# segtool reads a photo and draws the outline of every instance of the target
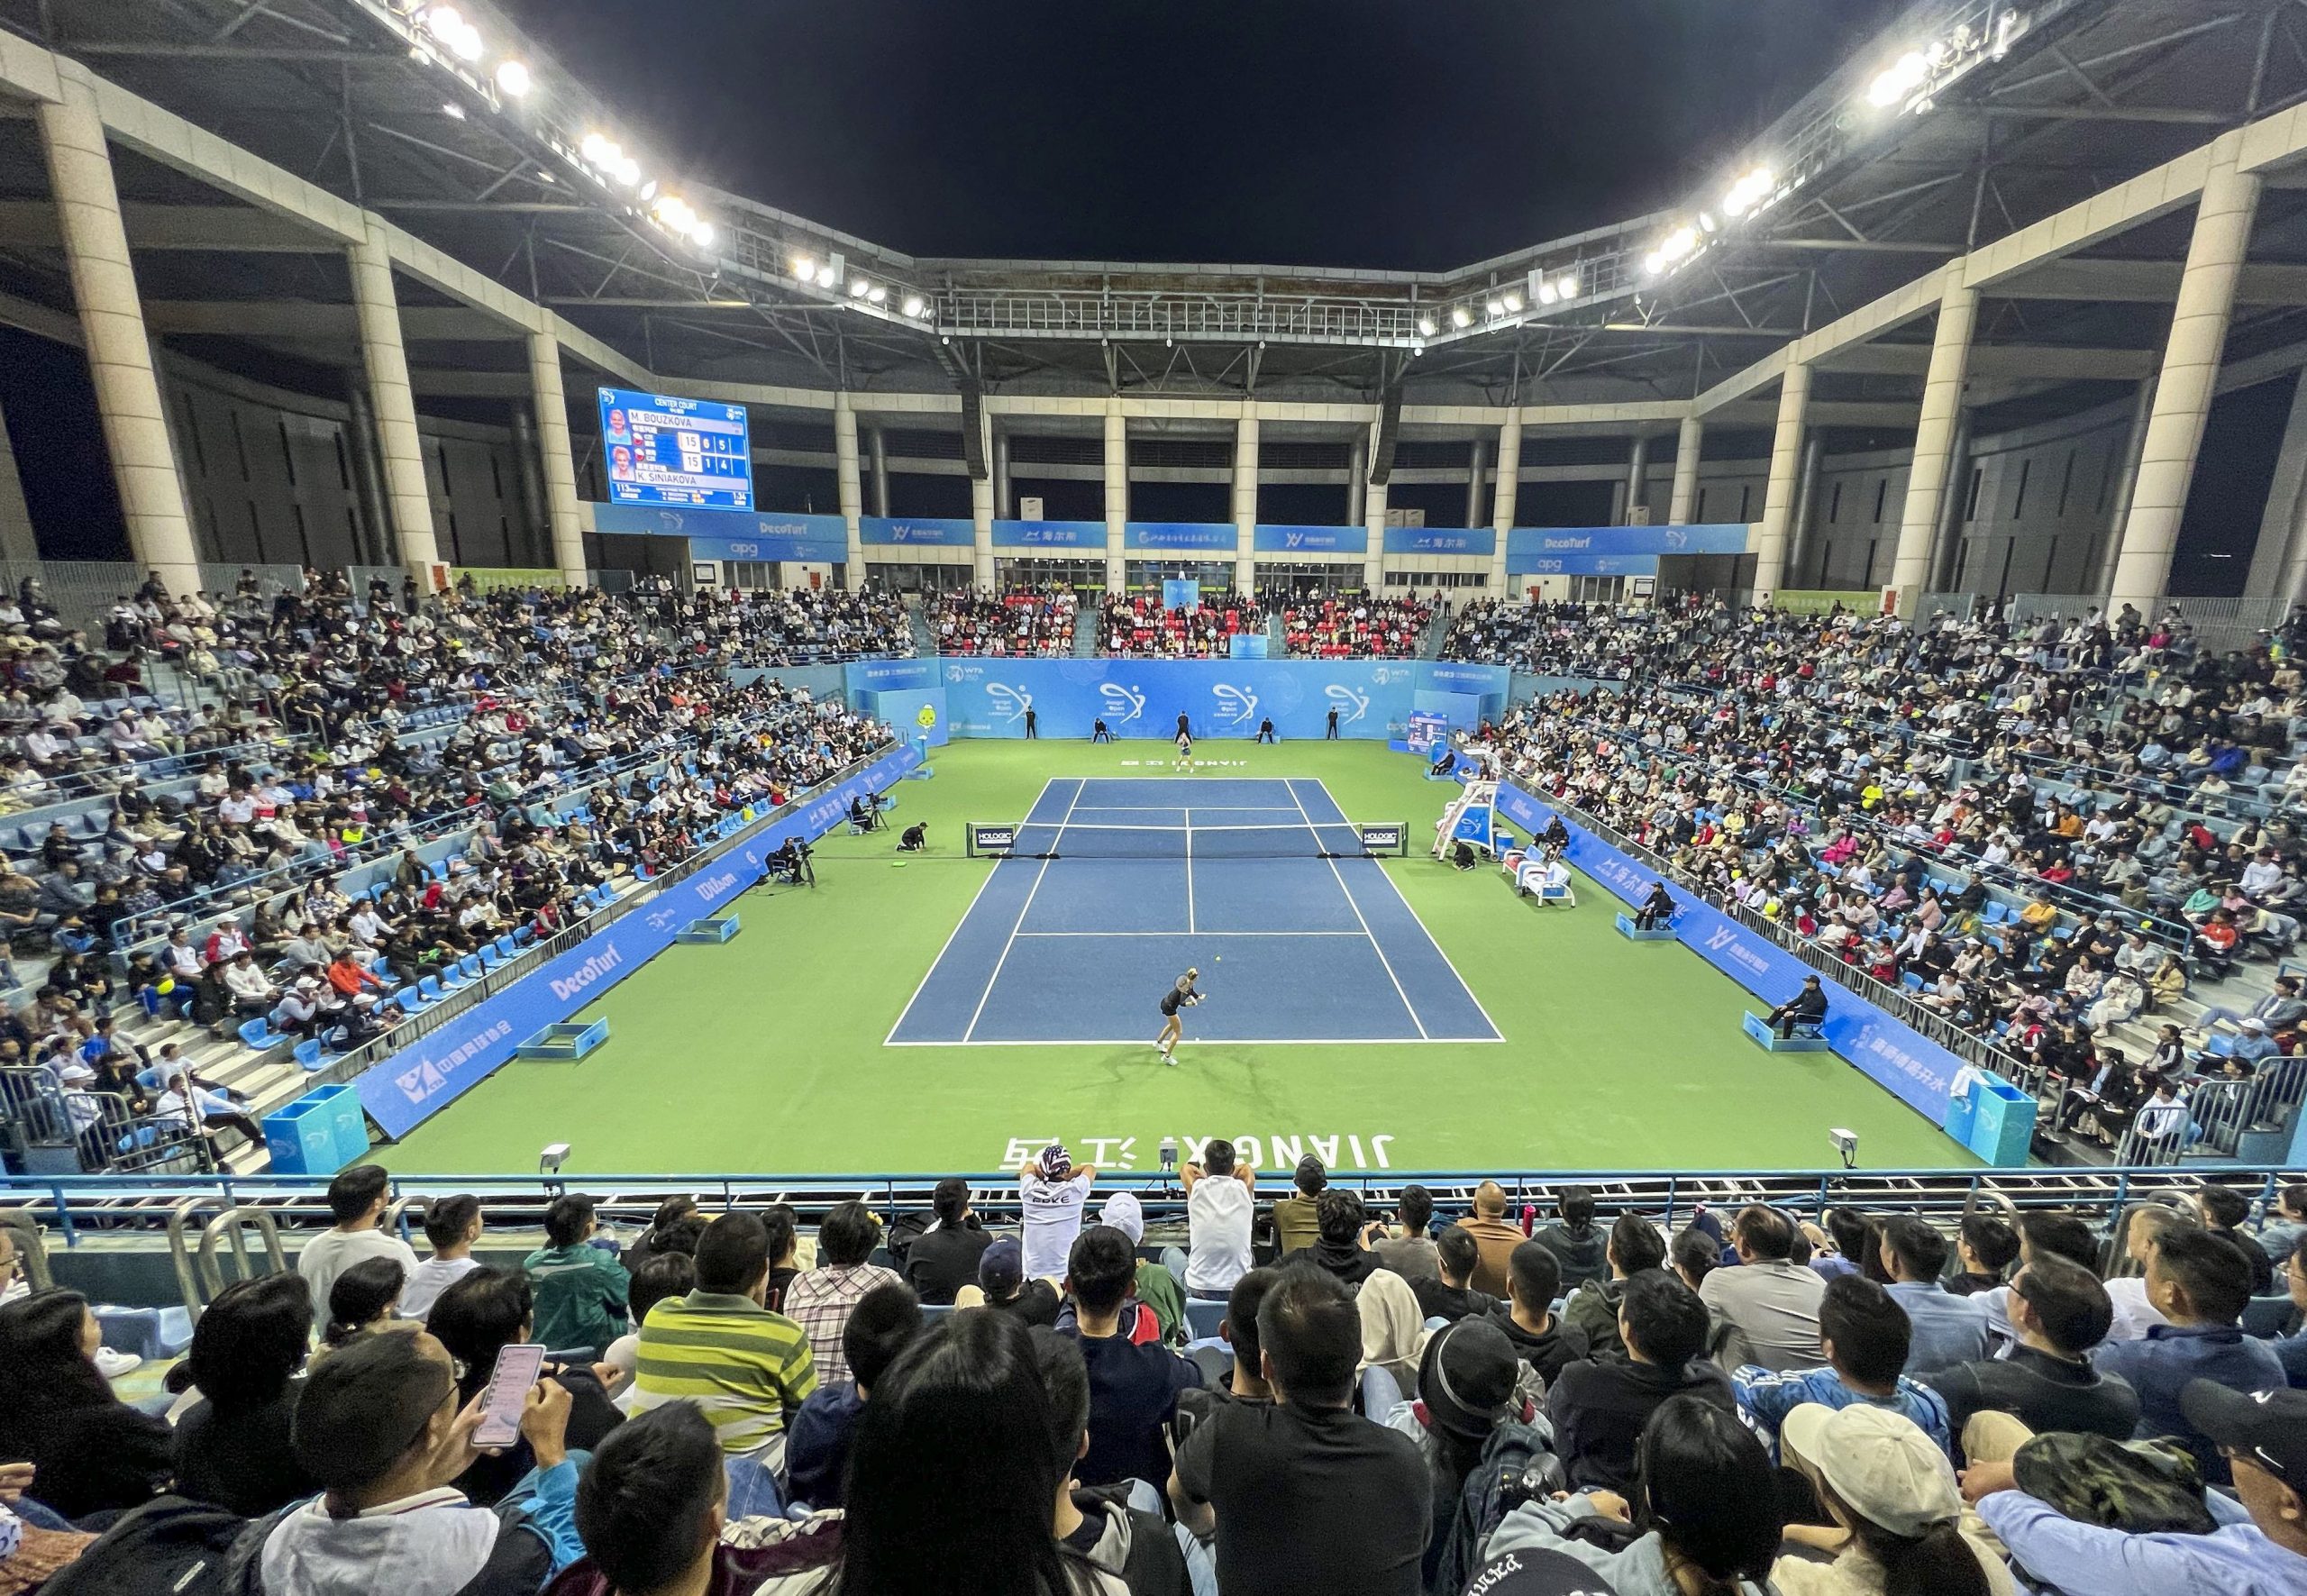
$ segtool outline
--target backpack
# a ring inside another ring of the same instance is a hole
[[[1540,1426],[1509,1420],[1497,1426],[1485,1442],[1479,1460],[1464,1479],[1431,1588],[1439,1591],[1463,1591],[1481,1567],[1481,1547],[1514,1504],[1566,1485],[1566,1475],[1550,1449],[1551,1431]],[[1538,1486],[1527,1486],[1524,1480],[1535,1469],[1546,1477]]]
[[[1172,1528],[1161,1515],[1135,1509],[1128,1505],[1130,1489],[1126,1484],[1077,1488],[1073,1497],[1077,1506],[1094,1500],[1118,1524],[1126,1546],[1121,1566],[1111,1571],[1134,1592],[1173,1592],[1177,1596],[1190,1596],[1193,1588],[1183,1552]]]
[[[236,1596],[244,1587],[263,1537],[251,1530],[269,1530],[274,1519],[248,1520],[215,1506],[177,1496],[161,1496],[119,1518],[73,1563],[48,1579],[41,1591],[61,1596]]]

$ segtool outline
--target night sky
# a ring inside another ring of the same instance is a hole
[[[1901,7],[1889,0],[688,0],[672,6],[619,0],[499,0],[537,42],[622,114],[649,150],[722,187],[913,254],[1446,269],[1674,203],[1712,178],[1742,142],[1878,34]]]

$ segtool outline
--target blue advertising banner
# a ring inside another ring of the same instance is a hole
[[[953,729],[957,736],[1022,737],[1025,709],[1036,710],[1038,732],[1045,738],[1086,737],[1099,718],[1117,737],[1172,737],[1179,714],[1186,714],[1196,736],[1250,736],[1269,715],[1284,738],[1323,737],[1329,712],[1337,711],[1341,737],[1381,739],[1406,722],[1421,677],[1418,667],[1406,662],[1059,659],[1008,661],[979,658],[942,662]]]
[[[1829,1015],[1822,1032],[1833,1052],[1937,1125],[1946,1124],[1953,1080],[1963,1061],[1850,990],[1828,979]],[[1819,972],[1773,942],[1668,881],[1677,909],[1671,925],[1677,941],[1764,1001],[1774,1006],[1792,997],[1807,976]],[[1571,840],[1567,862],[1629,906],[1638,906],[1658,877],[1562,812]],[[1501,782],[1497,789],[1496,812],[1534,836],[1559,812],[1510,783]]]
[[[913,658],[895,658],[853,661],[845,667],[845,685],[849,693],[898,689],[920,689],[937,686],[937,667],[935,659]]]
[[[1233,524],[1163,523],[1129,522],[1125,524],[1124,547],[1129,551],[1155,552],[1234,552],[1237,545],[1236,529]]]
[[[907,744],[777,820],[761,824],[706,868],[665,890],[651,907],[631,912],[504,990],[362,1072],[355,1081],[363,1108],[390,1137],[399,1137],[501,1067],[526,1037],[584,1007],[671,944],[680,928],[760,882],[769,855],[791,834],[815,840],[843,822],[853,797],[893,786],[921,761],[919,748]]]
[[[1258,524],[1254,529],[1254,547],[1260,553],[1340,553],[1364,554],[1367,549],[1368,536],[1366,528],[1357,525],[1346,526]]]
[[[1389,527],[1384,530],[1383,549],[1386,553],[1490,556],[1495,552],[1496,533],[1489,528],[1464,529],[1411,527]]]
[[[1483,698],[1504,698],[1511,690],[1512,674],[1509,667],[1481,664],[1437,662],[1420,664],[1418,686],[1434,690],[1469,693]]]
[[[1513,566],[1509,556],[1509,573],[1519,575],[1657,576],[1660,560],[1655,555],[1574,554],[1523,556],[1520,566]]]
[[[1750,528],[1744,524],[1707,524],[1656,526],[1615,526],[1578,528],[1517,527],[1509,534],[1508,571],[1518,574],[1537,570],[1528,561],[1565,556],[1667,556],[1742,553],[1746,551]]]
[[[610,499],[620,504],[678,506],[743,511],[754,507],[747,415],[745,406],[602,387],[597,393]]]
[[[974,522],[966,518],[904,518],[865,516],[860,518],[861,543],[866,545],[972,547],[974,540]]]
[[[1103,552],[1107,543],[1107,527],[1103,521],[1037,521],[997,519],[992,525],[992,542],[997,548],[1070,549]]]
[[[847,557],[846,523],[840,515],[759,513],[738,514],[688,508],[637,506],[597,503],[593,506],[595,530],[599,534],[687,537],[691,543],[691,557],[696,560],[763,561],[778,560],[844,564]]]
[[[1236,660],[1264,660],[1270,657],[1270,635],[1263,631],[1233,634],[1228,638],[1228,656]]]
[[[1171,610],[1193,610],[1200,604],[1200,583],[1193,579],[1165,579],[1162,584],[1163,608]]]

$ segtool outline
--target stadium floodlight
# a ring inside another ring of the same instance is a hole
[[[922,314],[926,305],[919,295],[909,295],[901,303],[901,313],[908,318],[918,318]]]
[[[792,275],[797,280],[807,283],[814,280],[816,269],[815,260],[808,254],[797,254],[792,259],[790,264]]]
[[[1562,299],[1566,301],[1578,298],[1580,290],[1580,281],[1575,271],[1564,275],[1556,286],[1556,290]]]
[[[717,230],[710,222],[699,219],[695,224],[689,235],[692,242],[701,249],[711,248],[717,235]]]
[[[1666,266],[1661,254],[1655,251],[1644,256],[1642,263],[1643,270],[1646,276],[1655,278],[1661,274]]]
[[[1501,303],[1506,312],[1510,315],[1519,315],[1525,307],[1525,303],[1519,292],[1509,290],[1501,296]]]
[[[1473,318],[1471,309],[1463,304],[1452,308],[1450,315],[1453,326],[1462,330],[1471,326]]]
[[[467,61],[477,61],[485,51],[479,32],[454,5],[443,4],[430,6],[423,13],[421,21],[424,31],[452,54]]]
[[[1542,305],[1552,305],[1558,297],[1557,290],[1552,281],[1540,278],[1536,290],[1538,302]]]
[[[884,304],[888,297],[888,288],[880,285],[875,285],[869,290],[867,296],[868,302],[877,306]]]
[[[640,182],[641,168],[636,159],[628,155],[620,157],[616,170],[616,175],[621,185],[628,188],[635,187]]]
[[[595,131],[585,135],[579,144],[579,154],[586,162],[596,167],[606,166],[616,147],[603,134]]]
[[[1775,181],[1774,173],[1766,166],[1757,166],[1738,178],[1727,191],[1720,207],[1724,214],[1731,217],[1741,217],[1756,208],[1770,196]]]
[[[819,269],[816,279],[819,287],[832,288],[838,283],[840,277],[840,269],[837,263],[829,262]]]
[[[1437,323],[1430,316],[1420,316],[1417,324],[1420,336],[1429,338],[1435,336],[1437,331]]]
[[[866,297],[871,286],[865,278],[860,277],[851,280],[848,289],[850,296],[853,299],[862,299]]]
[[[1495,298],[1486,301],[1483,311],[1489,319],[1497,319],[1505,314],[1505,307],[1501,300]]]
[[[526,97],[533,86],[533,78],[529,68],[520,60],[508,59],[498,65],[493,78],[499,91],[506,96],[516,99]]]
[[[1928,80],[1931,67],[1929,58],[1921,50],[1911,50],[1901,56],[1893,65],[1878,74],[1870,84],[1867,93],[1869,103],[1879,108],[1891,108],[1905,99]]]

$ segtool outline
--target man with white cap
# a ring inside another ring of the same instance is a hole
[[[1175,1273],[1163,1263],[1140,1257],[1135,1269],[1134,1296],[1155,1315],[1163,1341],[1181,1344],[1184,1340],[1185,1306],[1182,1289]],[[1134,1249],[1143,1245],[1144,1225],[1141,1200],[1134,1193],[1117,1192],[1109,1196],[1102,1206],[1099,1221],[1124,1233]]]
[[[1830,1564],[1783,1555],[1772,1571],[1780,1596],[1867,1596],[1889,1589],[1928,1591],[1934,1596],[2011,1596],[2017,1590],[2009,1571],[1992,1549],[1963,1533],[1963,1500],[1947,1455],[1910,1419],[1890,1409],[1864,1404],[1838,1409],[1806,1403],[1789,1413],[1779,1430],[1783,1455],[1812,1479],[1822,1504],[1841,1531],[1790,1527],[1789,1537],[1840,1552]]]
[[[2186,1418],[2232,1464],[2236,1498],[2207,1491],[2202,1500],[2219,1527],[2208,1534],[2131,1534],[2072,1519],[2018,1488],[2012,1462],[1976,1463],[1963,1476],[1963,1491],[2039,1591],[2105,1596],[2193,1596],[2197,1592],[2252,1596],[2307,1590],[2307,1392],[2280,1389],[2245,1392],[2200,1379],[2184,1388],[2180,1400]]]

